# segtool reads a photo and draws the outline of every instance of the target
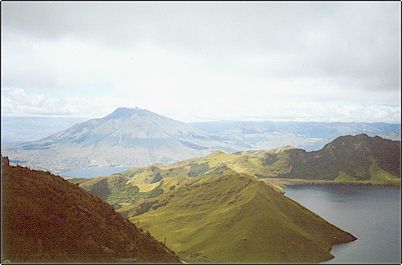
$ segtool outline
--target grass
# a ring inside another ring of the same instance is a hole
[[[154,205],[162,205],[155,208],[150,207],[147,212],[129,218],[133,223],[142,228],[149,231],[160,241],[166,240],[166,245],[177,253],[185,262],[317,262],[333,258],[329,252],[331,244],[354,240],[353,236],[335,227],[300,205],[284,196],[269,186],[246,175],[229,173],[222,176],[206,176],[202,178],[190,179],[182,179],[179,186],[153,199],[144,200]],[[166,185],[170,185],[176,182],[172,180]]]
[[[390,184],[398,186],[400,185],[400,178],[397,178],[399,177],[393,175],[379,167],[377,162],[373,159],[372,163],[369,168],[370,176],[370,181],[374,184]]]
[[[2,253],[1,262],[8,260],[13,263],[39,263],[120,262],[124,261],[135,262],[179,262],[178,258],[161,243],[148,234],[141,231],[127,220],[123,218],[109,205],[97,197],[62,178],[43,171],[11,166],[2,162]]]
[[[115,174],[108,177],[99,177],[85,181],[80,183],[80,187],[96,195],[111,205],[116,209],[123,207],[128,207],[134,201],[142,198],[146,198],[155,197],[163,193],[162,188],[161,190],[162,182],[158,182],[150,184],[138,184],[136,185],[129,181],[127,177],[119,174]],[[138,186],[142,187],[142,185],[147,186],[141,190]]]
[[[344,183],[358,181],[354,177],[349,175],[343,171],[340,171],[337,177],[335,178],[335,182],[340,182]]]
[[[400,185],[400,179],[380,167],[373,155],[355,160],[351,157],[336,164],[339,154],[328,148],[321,152],[304,153],[303,150],[288,147],[265,151],[252,151],[232,153],[225,153],[221,151],[216,151],[205,157],[191,159],[169,164],[155,164],[151,166],[132,169],[115,174],[108,178],[97,178],[80,182],[80,186],[94,193],[111,204],[122,213],[131,211],[138,207],[138,199],[158,196],[160,192],[161,183],[170,179],[190,177],[196,178],[208,175],[222,175],[226,172],[235,172],[249,175],[261,179],[267,179],[267,183],[279,191],[283,191],[283,184],[293,185],[298,183],[305,184],[347,184]],[[352,164],[359,160],[364,161],[357,167]],[[309,179],[307,182],[299,179]],[[324,171],[327,175],[321,176]],[[163,191],[166,191],[166,186],[164,186]],[[273,180],[278,177],[278,181]],[[285,177],[288,181],[284,181]]]

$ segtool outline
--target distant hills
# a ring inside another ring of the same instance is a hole
[[[70,127],[77,123],[86,121],[89,118],[65,117],[15,117],[1,116],[1,143],[8,145],[25,142],[37,140],[41,139],[58,132]]]
[[[7,158],[2,159],[2,262],[32,262],[36,263],[47,262],[160,262],[179,262],[178,257],[162,243],[157,241],[148,233],[143,232],[134,225],[120,216],[113,208],[97,197],[58,176],[53,175],[47,172],[32,170],[22,167],[9,166]]]
[[[195,178],[210,175],[222,175],[228,172],[243,174],[262,180],[275,187],[273,180],[282,179],[295,180],[316,180],[329,181],[337,183],[356,183],[400,185],[400,141],[394,141],[377,137],[372,137],[363,134],[355,136],[345,136],[339,137],[320,150],[308,152],[289,146],[263,151],[247,151],[232,153],[225,153],[221,151],[216,151],[204,157],[191,159],[169,164],[155,164],[149,167],[142,167],[130,169],[110,176],[76,180],[85,189],[100,197],[115,207],[121,213],[125,212],[128,217],[136,206],[131,204],[133,200],[153,198],[163,193],[162,184],[172,178],[184,179],[189,178]]]
[[[400,141],[394,141],[377,137],[369,137],[365,134],[361,134],[356,136],[343,136],[324,146],[321,150],[309,152],[299,149],[288,150],[288,158],[291,168],[288,172],[282,172],[277,176],[288,178],[319,179],[349,181],[394,182],[400,181]]]
[[[58,171],[96,166],[112,166],[116,165],[133,166],[147,165],[157,162],[169,162],[181,160],[187,158],[206,154],[212,150],[219,149],[230,151],[236,150],[216,137],[192,127],[188,124],[155,114],[147,110],[139,109],[118,108],[112,113],[100,119],[93,119],[75,125],[65,130],[40,140],[17,145],[3,152],[21,164]]]
[[[332,244],[351,241],[354,237],[329,224],[303,207],[284,196],[274,180],[280,179],[297,180],[318,180],[330,183],[356,183],[400,185],[400,142],[362,134],[355,136],[342,136],[327,144],[321,150],[309,152],[290,146],[263,151],[246,151],[231,153],[216,151],[204,157],[186,160],[171,164],[155,164],[149,167],[134,168],[108,177],[73,180],[83,188],[100,197],[109,203],[121,214],[139,226],[152,232],[158,240],[166,239],[167,245],[181,256],[185,261],[194,262],[317,262],[327,260],[332,257],[329,251]]]
[[[47,169],[58,172],[95,166],[128,166],[132,167],[147,166],[157,162],[165,163],[179,161],[185,159],[207,155],[215,150],[230,152],[252,150],[269,149],[286,145],[290,145],[307,150],[317,150],[321,148],[327,143],[342,135],[365,133],[371,136],[377,135],[395,140],[400,138],[400,124],[372,123],[327,123],[305,122],[235,122],[229,121],[194,123],[185,123],[171,119],[143,109],[118,108],[112,113],[100,119],[93,119],[83,122],[39,140],[15,144],[10,143],[2,147],[3,154],[10,156],[13,162],[37,168]],[[36,126],[36,131],[41,131]],[[2,130],[8,129],[3,126]]]
[[[250,147],[243,150],[254,149],[270,149],[286,145],[290,145],[310,151],[319,149],[329,142],[342,135],[349,135],[366,134],[370,136],[378,136],[393,140],[401,140],[400,129],[400,124],[376,123],[350,122],[335,122],[331,123],[325,122],[300,122],[278,121],[216,121],[214,122],[207,122],[191,123],[194,127],[210,133],[218,134],[240,145],[246,145]]]

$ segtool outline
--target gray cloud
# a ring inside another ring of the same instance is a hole
[[[211,89],[229,91],[230,82],[216,83],[217,79],[237,79],[247,87],[254,80],[261,80],[260,86],[268,79],[272,81],[266,85],[272,89],[279,84],[294,85],[291,91],[298,95],[298,90],[303,90],[304,97],[326,99],[320,93],[336,100],[359,99],[374,105],[398,105],[400,98],[400,42],[401,22],[400,5],[396,2],[321,2],[317,3],[299,2],[278,3],[270,2],[255,3],[243,2],[193,3],[174,3],[86,2],[62,3],[8,2],[2,4],[2,44],[5,56],[4,85],[12,87],[62,88],[67,86],[72,92],[79,83],[83,87],[107,84],[114,88],[126,85],[135,87],[139,84],[131,80],[126,84],[120,80],[136,74],[119,68],[119,65],[132,66],[127,60],[132,57],[140,62],[138,73],[149,66],[143,66],[147,58],[137,59],[136,52],[144,47],[153,47],[167,52],[155,68],[159,75],[165,73],[181,80],[184,75],[202,79],[203,84]],[[74,61],[57,65],[52,58],[44,58],[44,51],[34,45],[61,43],[68,43],[64,40],[73,40],[79,43],[60,51],[50,46],[51,54],[68,51],[60,56],[60,62],[74,57],[74,51],[85,45],[99,52],[90,56],[86,53],[76,58],[81,70],[74,70]],[[174,80],[172,90],[183,92],[194,82]],[[98,56],[104,60],[89,66],[86,61]],[[150,66],[146,77],[155,78]],[[145,80],[141,85],[148,86]],[[104,62],[105,67],[98,66]]]

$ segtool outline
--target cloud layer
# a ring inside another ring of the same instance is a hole
[[[400,6],[396,3],[363,2],[357,3],[272,3],[223,2],[219,3],[82,3],[9,3],[2,4],[2,112],[9,115],[48,115],[102,116],[119,106],[139,106],[172,117],[188,121],[227,119],[280,119],[334,121],[375,121],[398,122],[400,118]]]

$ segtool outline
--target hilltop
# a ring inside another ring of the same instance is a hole
[[[290,145],[307,150],[317,150],[321,148],[327,143],[342,135],[365,133],[369,135],[377,135],[393,139],[400,139],[400,125],[383,123],[331,123],[309,122],[273,122],[269,121],[253,122],[249,121],[239,122],[223,121],[195,123],[186,123],[175,120],[144,109],[136,108],[119,108],[102,118],[92,119],[67,127],[74,119],[67,121],[55,121],[51,119],[39,119],[32,117],[28,119],[5,119],[5,124],[1,127],[7,132],[2,139],[2,153],[11,157],[13,162],[26,166],[60,172],[91,167],[103,167],[122,166],[131,167],[148,166],[154,163],[170,163],[186,159],[205,156],[216,150],[231,152],[251,150],[265,150],[286,145]],[[47,137],[32,142],[32,137],[39,137],[56,131]],[[66,128],[57,132],[56,128]],[[16,143],[25,139],[25,142]]]
[[[175,176],[163,183],[164,193],[155,198],[137,200],[131,211],[125,213],[131,216],[130,220],[138,226],[150,231],[158,240],[166,240],[166,245],[175,251],[185,262],[318,262],[334,258],[330,253],[331,245],[351,241],[357,239],[350,234],[330,224],[312,212],[278,192],[271,187],[249,176],[228,171],[222,175],[209,175],[199,178],[191,178],[179,179]]]
[[[149,167],[134,168],[108,177],[100,177],[80,182],[80,186],[99,196],[116,208],[118,212],[139,226],[151,231],[158,240],[166,240],[166,244],[180,255],[187,262],[317,262],[327,260],[332,257],[329,251],[332,244],[351,241],[354,237],[331,225],[313,213],[283,195],[277,185],[271,179],[280,179],[345,183],[363,183],[400,185],[400,142],[362,134],[355,136],[342,136],[327,144],[321,150],[310,152],[290,146],[268,150],[227,153],[218,150],[205,157],[186,160],[170,164],[155,164]]]
[[[82,168],[93,166],[114,166],[118,165],[133,166],[149,165],[155,162],[173,162],[196,156],[204,155],[215,149],[220,149],[228,151],[233,151],[237,150],[222,141],[218,138],[193,127],[183,122],[177,121],[140,108],[117,108],[114,112],[102,118],[89,120],[75,125],[67,129],[40,140],[19,144],[4,150],[5,154],[17,161],[22,165],[28,165],[33,167],[59,171]]]
[[[368,181],[374,183],[393,183],[398,184],[400,181],[400,141],[394,141],[377,137],[370,137],[365,134],[361,134],[356,136],[345,136],[339,137],[332,142],[327,144],[321,150],[309,152],[299,149],[290,150],[287,152],[289,162],[293,167],[288,171],[277,176],[287,178],[316,179],[342,181]]]
[[[3,199],[2,208],[2,261],[8,260],[12,262],[153,262],[179,262],[178,257],[162,243],[157,241],[148,233],[143,232],[127,220],[123,218],[110,206],[97,197],[58,176],[53,175],[48,172],[33,170],[18,166],[10,166],[6,157],[2,161],[2,195]]]
[[[172,177],[193,178],[208,175],[221,175],[227,172],[235,172],[249,175],[266,182],[276,188],[278,184],[291,183],[295,180],[301,183],[317,182],[322,183],[350,183],[373,184],[383,184],[400,185],[400,142],[376,137],[371,137],[363,134],[356,136],[341,136],[318,151],[307,152],[290,146],[264,151],[247,151],[232,153],[225,153],[221,151],[216,151],[204,157],[191,159],[169,164],[155,164],[149,167],[143,167],[131,169],[105,177],[99,177],[92,179],[80,181],[80,186],[97,195],[118,209],[123,206],[127,208],[133,200],[137,199],[154,197],[164,192],[161,185]]]

